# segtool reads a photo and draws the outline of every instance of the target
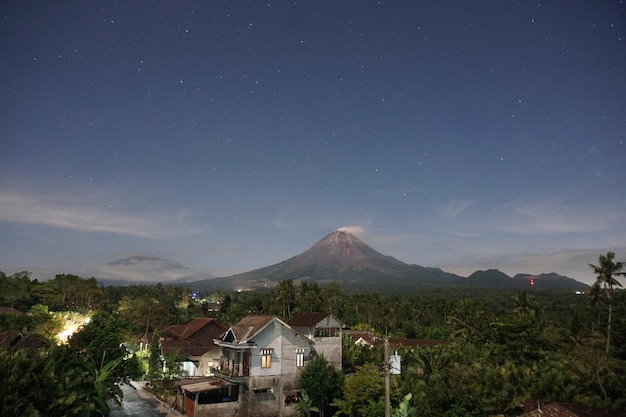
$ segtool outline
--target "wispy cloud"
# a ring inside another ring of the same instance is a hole
[[[448,230],[441,230],[441,233],[451,236],[465,238],[479,238],[483,237],[483,235],[478,233],[470,233],[458,231]]]
[[[475,203],[475,200],[466,200],[456,199],[449,202],[439,209],[439,215],[444,218],[453,219],[457,217],[463,213]]]
[[[183,225],[184,213],[179,212],[166,214],[147,213],[141,215],[124,213],[90,197],[62,194],[35,194],[12,190],[0,190],[0,221],[10,223],[32,224],[91,232],[113,233],[138,237],[158,239],[170,237],[173,232],[179,233],[190,228]]]
[[[599,202],[592,204],[570,204],[559,197],[540,201],[527,201],[517,200],[498,207],[492,213],[493,224],[503,231],[522,234],[557,234],[580,233],[597,233],[621,227],[626,223],[626,207],[623,203]]]

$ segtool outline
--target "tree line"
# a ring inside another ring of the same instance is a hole
[[[326,285],[285,279],[265,291],[196,294],[190,289],[167,285],[103,287],[94,279],[63,274],[43,283],[32,279],[27,271],[8,276],[0,272],[0,306],[10,307],[30,314],[0,314],[0,328],[38,335],[49,341],[44,349],[16,351],[8,348],[0,352],[0,377],[9,383],[0,387],[0,407],[9,415],[68,415],[103,416],[108,414],[107,400],[122,400],[119,385],[133,378],[147,378],[151,368],[162,367],[158,357],[141,357],[138,352],[139,337],[163,324],[183,324],[195,317],[212,317],[229,326],[249,314],[274,314],[286,320],[300,312],[330,312],[353,328],[371,330],[378,338],[395,337],[440,340],[438,346],[393,347],[402,357],[402,373],[391,377],[391,396],[393,408],[410,416],[519,415],[522,403],[533,398],[574,403],[616,410],[626,409],[626,308],[626,292],[619,290],[623,264],[610,252],[588,266],[598,280],[584,295],[562,290],[445,289],[421,289],[400,294],[349,292],[335,282]],[[382,415],[383,399],[382,388],[383,351],[380,343],[372,347],[358,346],[343,337],[343,372],[333,375],[322,357],[309,362],[301,379],[307,401],[300,402],[303,412],[342,416]],[[88,312],[92,320],[60,347],[53,337],[62,328],[69,312]]]

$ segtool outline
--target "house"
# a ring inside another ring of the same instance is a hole
[[[24,334],[21,332],[14,330],[0,330],[0,349],[16,350],[25,349],[37,349],[48,346],[48,341],[41,336],[33,333],[28,333]]]
[[[298,414],[292,402],[299,396],[299,377],[301,370],[313,356],[315,342],[275,316],[261,315],[259,316],[248,316],[229,328],[222,337],[213,341],[221,348],[220,365],[212,380],[203,385],[179,385],[177,395],[177,405],[180,411],[191,417],[230,416],[247,417],[289,416]]]
[[[354,343],[361,346],[365,346],[372,347],[382,342],[384,340],[375,336],[373,332],[364,330],[344,330],[344,334]]]
[[[287,323],[299,332],[305,335],[315,342],[315,350],[318,355],[322,355],[338,370],[342,369],[342,330],[348,326],[332,314],[324,313],[302,313],[294,316]]]
[[[434,347],[445,342],[441,340],[431,339],[425,339],[403,338],[389,338],[389,344],[390,348],[395,349],[403,347],[415,348],[416,347],[421,346]]]
[[[547,405],[542,408],[538,408],[523,414],[522,417],[581,417],[564,407],[556,403],[552,403]]]
[[[354,343],[361,346],[365,346],[369,347],[380,346],[384,345],[384,338],[374,335],[371,331],[351,330],[344,330],[344,334]],[[399,338],[390,337],[392,338],[388,338],[390,349],[398,349],[402,347],[415,348],[419,346],[433,347],[445,342],[441,340],[431,339]]]
[[[208,377],[204,377],[184,379],[177,382],[176,408],[191,417],[200,416],[208,417],[213,416],[232,415],[232,411],[239,400],[239,384],[219,377],[212,376]]]
[[[200,376],[207,376],[211,375],[211,370],[219,365],[220,351],[220,347],[215,344],[214,340],[221,337],[227,328],[214,319],[210,318],[196,318],[184,325],[169,325],[158,328],[162,354],[166,355],[171,352],[178,350],[178,356],[182,361],[183,372],[189,377]]]
[[[12,307],[0,307],[0,314],[5,314],[22,315],[27,314],[23,312]]]

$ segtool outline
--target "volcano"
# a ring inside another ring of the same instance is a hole
[[[297,282],[304,280],[323,284],[335,281],[345,288],[366,290],[407,288],[429,284],[439,285],[452,283],[459,276],[447,273],[437,268],[428,268],[417,265],[410,265],[376,251],[354,235],[344,230],[338,229],[330,233],[306,251],[285,261],[273,265],[236,275],[208,280],[194,283],[194,287],[213,290],[243,290],[274,287],[280,280],[291,279]]]

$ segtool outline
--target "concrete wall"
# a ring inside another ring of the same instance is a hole
[[[309,341],[285,327],[274,321],[258,335],[254,340],[257,347],[252,349],[250,376],[261,376],[284,375],[298,374],[299,370],[296,366],[296,348],[304,348],[305,357],[310,357],[312,348]],[[273,349],[272,358],[272,364],[271,368],[261,368],[261,349]]]
[[[328,362],[334,366],[337,371],[342,369],[342,337],[319,337],[315,339],[315,344],[314,348],[318,355],[324,355]]]

